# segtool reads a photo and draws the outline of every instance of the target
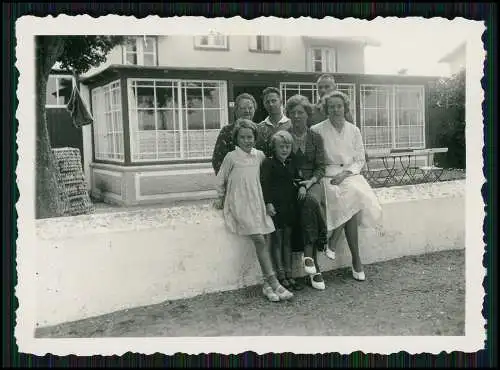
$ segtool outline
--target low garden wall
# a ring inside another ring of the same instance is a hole
[[[230,234],[225,229],[221,212],[213,209],[208,202],[202,205],[148,209],[39,220],[36,224],[37,234],[36,278],[37,325],[44,326],[86,318],[123,309],[193,296],[209,292],[230,290],[258,283],[260,273],[253,246],[246,240]],[[375,189],[383,208],[383,228],[379,230],[360,229],[360,245],[363,262],[367,264],[399,257],[443,250],[465,248],[465,180],[443,182]],[[331,261],[321,255],[320,264],[324,270],[350,266],[350,255],[344,239],[337,252],[337,261]],[[303,275],[298,256],[294,261],[296,274]]]

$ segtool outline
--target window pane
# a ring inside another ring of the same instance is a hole
[[[313,60],[321,60],[322,58],[322,50],[320,49],[313,49]]]
[[[155,124],[155,119],[154,110],[138,110],[138,118],[139,130],[154,130],[156,129]]]
[[[155,66],[156,64],[156,59],[154,54],[151,54],[147,53],[149,54],[144,54],[143,57],[144,62],[144,66]]]
[[[138,108],[154,108],[154,88],[152,87],[138,87],[137,90],[137,102]]]
[[[178,132],[168,131],[158,131],[158,159],[172,159],[180,157],[180,136]]]
[[[48,83],[47,81],[46,96],[46,105],[57,105],[57,78],[54,76],[49,76]]]
[[[121,91],[114,89],[116,90],[112,90],[112,101],[113,109],[119,109],[121,105],[120,92]]]
[[[156,90],[156,107],[159,108],[167,108],[172,109],[176,107],[177,101],[177,94],[175,90],[172,89],[174,88],[168,87],[157,87]]]
[[[135,65],[137,65],[137,54],[126,53],[126,64]]]
[[[155,114],[157,114],[158,126],[158,130],[175,130],[176,128],[177,112],[173,110],[160,110]]]
[[[314,62],[314,72],[322,72],[322,63],[321,61],[318,61]]]
[[[210,109],[212,110],[206,110],[205,113],[205,129],[220,129],[221,125],[221,121],[220,110]]]
[[[155,47],[155,39],[151,37],[147,37],[146,40],[145,44],[144,41],[144,37],[143,40],[143,48],[144,52],[148,53],[154,53]]]

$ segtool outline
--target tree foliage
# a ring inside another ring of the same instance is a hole
[[[63,215],[68,206],[68,199],[64,196],[62,187],[58,179],[58,170],[51,148],[48,132],[45,107],[47,82],[51,71],[56,62],[60,62],[62,68],[71,72],[77,76],[106,61],[106,57],[113,47],[123,42],[124,38],[120,36],[61,36],[37,36],[36,41],[36,107],[37,117],[36,128],[37,132],[36,141],[36,218],[45,218]]]
[[[449,152],[445,155],[436,156],[439,165],[443,167],[465,169],[466,165],[465,130],[465,107],[466,103],[465,98],[466,78],[465,69],[461,71],[449,78],[439,80],[430,88],[431,128],[431,136],[433,140],[432,146],[447,147]]]

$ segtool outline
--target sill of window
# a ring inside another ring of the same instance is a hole
[[[213,51],[229,51],[229,47],[212,47],[198,46],[194,46],[195,51],[196,50]]]
[[[280,54],[281,52],[281,50],[261,50],[249,49],[249,52],[253,53],[264,54]]]

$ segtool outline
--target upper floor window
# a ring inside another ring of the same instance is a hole
[[[281,48],[280,41],[281,43],[281,38],[277,36],[269,36],[258,35],[254,36],[250,36],[249,41],[250,45],[249,46],[250,51],[261,52],[280,52]]]
[[[74,83],[74,78],[69,75],[49,75],[46,90],[46,107],[51,108],[65,108],[70,98],[73,89]]]
[[[212,32],[207,35],[194,36],[194,44],[196,48],[209,49],[215,49],[228,50],[228,36],[218,33]]]
[[[334,48],[313,47],[309,49],[308,53],[309,67],[309,72],[336,73],[336,52]]]
[[[123,54],[124,64],[128,65],[157,66],[157,58],[156,37],[133,37],[128,39],[126,43],[123,47]]]

